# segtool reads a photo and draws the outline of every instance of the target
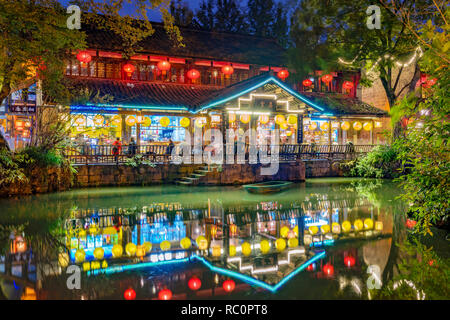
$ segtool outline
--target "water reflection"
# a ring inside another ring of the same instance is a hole
[[[395,214],[403,211],[402,205],[394,200],[396,188],[393,183],[344,179],[314,180],[277,195],[250,195],[238,187],[186,188],[171,186],[137,188],[86,190],[14,200],[1,200],[0,233],[2,248],[0,271],[2,295],[9,299],[149,299],[260,298],[367,298],[367,266],[378,265],[380,281],[386,281],[386,274],[392,273],[393,260],[397,258],[393,253],[392,244],[402,233],[402,223],[394,220]],[[81,290],[67,289],[67,267],[76,264],[81,270]]]

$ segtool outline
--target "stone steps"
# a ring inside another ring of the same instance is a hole
[[[176,184],[185,185],[190,185],[197,184],[199,180],[203,177],[205,177],[208,173],[213,172],[214,168],[218,169],[216,165],[206,166],[208,165],[206,165],[194,171],[194,173],[193,173],[188,176],[183,177],[178,180],[175,181]]]

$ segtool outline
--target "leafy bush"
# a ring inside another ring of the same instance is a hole
[[[65,159],[54,150],[46,150],[42,148],[38,147],[28,147],[18,152],[17,156],[19,160],[23,164],[32,164],[42,168],[48,167],[61,166],[64,162]]]
[[[5,149],[0,149],[0,186],[6,185],[21,181],[27,181],[26,175],[24,169],[20,167],[16,160],[14,156],[9,150]]]

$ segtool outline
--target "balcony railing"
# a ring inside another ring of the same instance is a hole
[[[171,154],[167,145],[155,145],[135,146],[123,145],[119,154],[113,155],[113,145],[87,145],[82,146],[75,146],[65,151],[65,155],[73,164],[112,164],[125,163],[135,155],[142,155],[142,160],[150,161],[154,163],[169,163],[173,160]],[[374,145],[279,145],[279,161],[284,162],[293,162],[299,160],[310,160],[321,159],[338,160],[353,159],[369,152],[376,146]],[[254,162],[259,159],[252,159],[252,154],[250,154],[248,144],[245,147],[245,162],[248,163],[250,158]],[[204,147],[202,151],[192,146],[191,163],[195,163],[194,158],[195,154],[206,151]],[[238,163],[237,158],[238,152],[235,147],[235,163]],[[266,154],[270,155],[270,149],[269,147]],[[225,162],[227,160],[225,155]]]

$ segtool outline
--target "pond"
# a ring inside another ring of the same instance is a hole
[[[341,178],[308,180],[280,193],[260,195],[247,193],[242,187],[190,187],[167,185],[144,187],[85,189],[61,193],[0,200],[0,224],[1,252],[0,271],[1,297],[9,299],[31,298],[46,299],[155,299],[161,298],[184,299],[371,299],[368,287],[384,283],[392,278],[394,266],[399,254],[394,245],[406,237],[404,205],[396,199],[399,190],[395,183],[388,181]]]

